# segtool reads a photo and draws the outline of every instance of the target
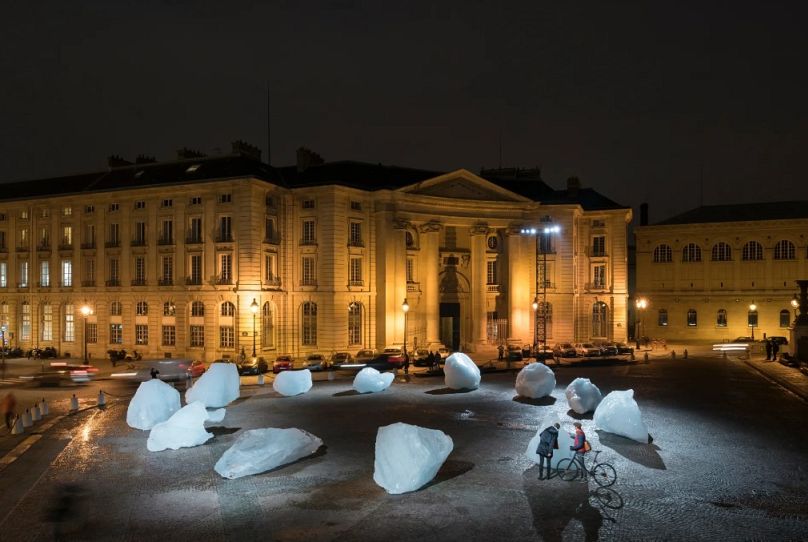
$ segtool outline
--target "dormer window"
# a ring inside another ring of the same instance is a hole
[[[164,208],[169,208],[173,207],[173,200],[171,199],[165,199],[161,201],[161,207]]]
[[[136,201],[135,204],[135,209],[145,209],[146,207],[146,202],[144,201]]]
[[[302,208],[307,209],[314,209],[315,207],[315,200],[311,199],[312,200],[304,200],[302,203]]]
[[[202,198],[199,196],[194,196],[196,197],[191,197],[190,201],[190,205],[201,205],[202,203]]]

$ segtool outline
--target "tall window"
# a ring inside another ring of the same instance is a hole
[[[727,311],[724,309],[718,309],[716,316],[716,327],[727,327],[728,323],[727,316]]]
[[[265,254],[265,264],[264,268],[265,274],[265,282],[274,282],[277,276],[276,269],[276,255],[271,253],[269,254]]]
[[[86,248],[90,248],[94,247],[95,243],[95,225],[87,222],[84,226],[84,231],[83,235],[84,237],[82,243]]]
[[[190,224],[188,242],[191,243],[202,243],[202,218],[198,217],[194,217],[190,219]]]
[[[137,246],[141,246],[146,244],[146,222],[135,222],[133,245]]]
[[[711,259],[714,261],[731,261],[731,246],[724,242],[720,242],[715,244],[712,248],[711,255]]]
[[[786,240],[782,240],[777,242],[774,248],[774,260],[793,260],[796,258],[796,254],[795,245],[790,241]]]
[[[316,345],[317,343],[317,305],[312,302],[304,302],[302,308],[302,344],[307,346]]]
[[[122,333],[122,324],[117,323],[111,323],[110,326],[110,331],[109,344],[122,344],[123,340]]]
[[[415,282],[414,262],[414,258],[408,257],[406,260],[406,280],[409,284]]]
[[[301,258],[301,285],[316,285],[315,258],[311,256],[305,256]]]
[[[693,327],[697,326],[697,311],[694,309],[689,309],[687,313],[687,324],[689,327]]]
[[[350,222],[349,241],[349,245],[358,247],[362,245],[362,231],[360,222]]]
[[[204,347],[204,326],[198,325],[190,325],[190,347]]]
[[[20,333],[21,339],[23,341],[31,341],[31,320],[32,316],[31,309],[31,305],[27,302],[22,302],[22,313]]]
[[[162,256],[162,263],[161,284],[171,284],[173,281],[173,256],[169,255]]]
[[[64,321],[64,333],[63,337],[65,342],[75,342],[75,312],[74,305],[70,304],[65,304]]]
[[[751,311],[753,310],[749,310],[748,312],[747,319],[747,325],[750,327],[758,327],[758,314],[757,310]]]
[[[189,280],[190,284],[201,284],[202,280],[202,256],[198,254],[194,254],[190,256],[190,273]]]
[[[601,257],[606,255],[606,248],[605,244],[606,238],[605,236],[594,236],[592,239],[592,257]]]
[[[110,286],[114,286],[118,285],[120,279],[119,274],[119,258],[109,258],[108,262],[109,272],[109,276]]]
[[[91,284],[95,282],[95,258],[86,258],[84,262],[84,276],[86,281]]]
[[[200,317],[204,316],[204,303],[201,301],[194,301],[191,306],[191,317]]]
[[[135,327],[135,343],[138,345],[148,345],[148,325],[136,324]]]
[[[264,236],[266,242],[274,242],[277,240],[276,237],[275,217],[267,216],[265,219],[265,238]]]
[[[145,284],[146,278],[146,258],[143,256],[136,256],[134,259],[134,272],[134,280],[136,284]]]
[[[604,338],[608,336],[608,308],[605,302],[597,302],[593,304],[592,313],[592,337]]]
[[[358,303],[354,302],[349,305],[348,322],[348,337],[350,345],[357,345],[362,343],[361,337],[362,335],[362,306]]]
[[[234,330],[233,326],[220,326],[220,348],[227,349],[235,348]]]
[[[658,326],[663,327],[664,327],[668,326],[668,313],[666,309],[659,309],[658,312]]]
[[[229,254],[219,254],[219,284],[231,284],[233,275],[232,274],[232,255],[228,253]]]
[[[666,244],[662,244],[655,247],[653,254],[653,261],[656,263],[668,263],[672,262],[672,250],[670,246]]]
[[[40,286],[45,287],[50,287],[49,261],[40,261]]]
[[[19,286],[24,288],[28,287],[29,279],[29,261],[20,261],[20,267]]]
[[[745,261],[756,261],[763,260],[763,247],[759,242],[755,241],[750,241],[745,244],[742,250],[742,259]]]
[[[786,328],[790,327],[791,319],[791,312],[786,309],[782,309],[779,314],[779,324],[781,328]]]
[[[221,316],[226,317],[233,317],[235,314],[235,305],[230,302],[224,302],[221,306]]]
[[[163,219],[162,222],[162,229],[161,233],[160,244],[167,245],[174,244],[173,219]]]
[[[173,301],[169,300],[164,302],[163,307],[163,316],[176,316],[176,306]]]
[[[72,260],[66,259],[61,261],[61,286],[66,287],[72,287]]]
[[[593,275],[593,288],[602,289],[606,287],[606,265],[596,265],[592,267]]]
[[[227,242],[232,241],[232,233],[231,224],[232,220],[230,216],[221,216],[219,220],[219,241],[223,242]]]
[[[118,246],[120,242],[119,228],[119,224],[115,223],[111,223],[108,230],[109,234],[108,239],[108,244],[113,247]]]
[[[53,309],[52,304],[46,303],[42,306],[42,332],[41,336],[43,341],[49,341],[53,340]]]
[[[274,347],[274,326],[272,306],[271,306],[270,302],[265,302],[262,308],[262,314],[261,343],[265,349]]]
[[[409,231],[405,231],[405,243],[407,248],[414,248],[415,246],[415,242],[413,234]]]
[[[148,303],[145,301],[138,301],[136,305],[136,315],[139,316],[146,316],[148,313]]]
[[[98,342],[98,338],[97,323],[87,323],[86,326],[87,331],[86,334],[86,339],[88,343],[95,344]]]
[[[72,238],[72,225],[62,225],[62,234],[61,245],[67,247],[71,246],[73,241]]]
[[[494,285],[498,284],[497,269],[497,264],[496,260],[488,260],[487,263],[487,284]]]
[[[173,325],[163,325],[161,329],[161,344],[164,346],[174,346],[176,343],[176,327]],[[195,346],[192,343],[191,346]]]
[[[683,247],[682,258],[682,262],[699,262],[702,260],[701,253],[701,248],[697,244],[691,243]]]
[[[0,288],[6,288],[8,285],[8,271],[7,262],[3,261],[0,264]]]
[[[316,241],[315,220],[304,220],[302,224],[302,244],[314,244]]]
[[[353,286],[362,286],[362,258],[350,258],[349,280],[349,284]]]
[[[121,316],[122,314],[122,303],[118,301],[113,301],[110,306],[110,315],[113,316]]]

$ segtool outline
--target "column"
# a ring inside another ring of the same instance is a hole
[[[419,278],[422,290],[422,297],[424,304],[424,317],[426,325],[426,342],[425,347],[431,350],[441,347],[439,329],[440,316],[439,307],[439,273],[440,267],[439,256],[439,234],[441,226],[438,222],[431,221],[419,227],[420,237],[420,250],[423,261],[421,268],[422,272]]]
[[[487,316],[486,298],[487,284],[486,242],[489,231],[487,224],[479,223],[470,228],[471,242],[471,308],[472,330],[472,347],[475,351],[485,344],[487,336],[486,328]]]

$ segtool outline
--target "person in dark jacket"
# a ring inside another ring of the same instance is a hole
[[[766,360],[768,361],[772,359],[772,355],[773,347],[772,343],[773,342],[766,338],[765,342]]]
[[[560,426],[559,422],[547,428],[540,433],[540,438],[537,453],[540,458],[540,471],[539,480],[551,478],[551,460],[553,456],[553,450],[558,448],[558,430]],[[547,467],[547,474],[545,478],[543,475],[545,462]]]
[[[778,342],[774,340],[770,340],[772,347],[772,354],[771,358],[772,362],[777,360],[777,356],[779,352],[779,344]]]
[[[586,452],[586,436],[582,429],[582,426],[580,422],[574,422],[575,430],[574,441],[572,446],[569,449],[575,452],[574,460],[579,464],[582,474],[583,481],[587,481],[588,477],[584,461],[584,455]]]

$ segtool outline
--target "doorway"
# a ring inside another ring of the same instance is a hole
[[[459,351],[460,345],[460,303],[440,303],[440,339],[443,344],[449,347],[453,351]]]

